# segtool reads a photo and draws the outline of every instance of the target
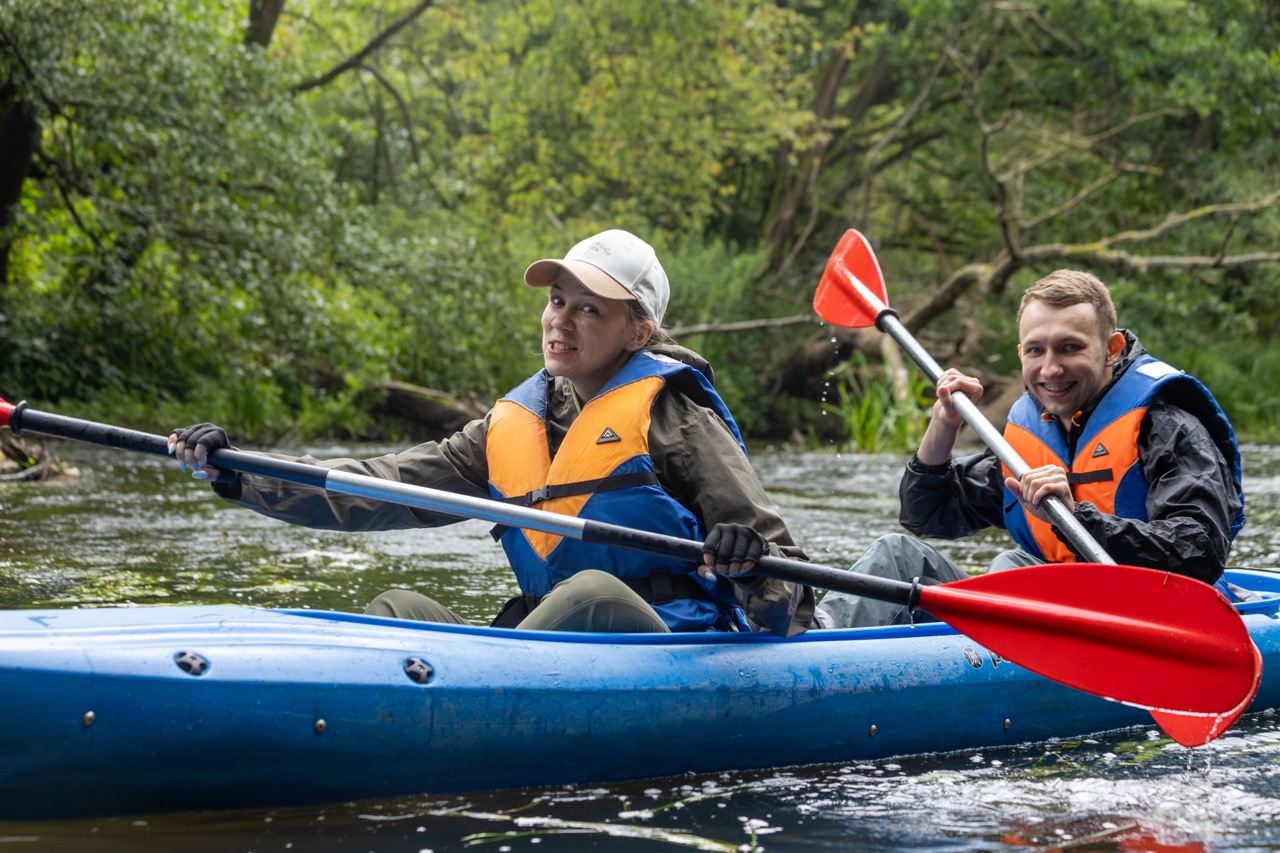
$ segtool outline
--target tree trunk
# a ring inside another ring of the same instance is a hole
[[[0,88],[0,235],[11,233],[10,228],[16,220],[24,183],[31,172],[33,160],[38,145],[40,126],[37,115],[28,103],[20,98],[13,80],[9,78]],[[0,244],[0,311],[4,310],[3,288],[8,279],[9,256],[12,240],[6,240]]]
[[[276,25],[285,5],[285,0],[250,0],[248,22],[244,38],[244,45],[266,48],[270,43]]]

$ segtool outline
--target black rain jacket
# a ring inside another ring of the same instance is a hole
[[[1171,400],[1158,397],[1152,401],[1141,425],[1138,440],[1139,463],[1150,488],[1146,502],[1148,522],[1104,514],[1089,502],[1076,502],[1074,516],[1114,560],[1121,564],[1163,569],[1211,583],[1219,579],[1226,564],[1232,538],[1231,523],[1243,509],[1232,464],[1226,459],[1200,419]],[[959,539],[989,527],[1004,528],[1003,503],[1009,499],[1000,462],[992,450],[988,449],[939,466],[925,466],[912,457],[900,482],[901,524],[916,536]],[[1113,380],[1081,416],[1082,425],[1114,383],[1145,350],[1132,333],[1124,329],[1126,349],[1113,370]],[[1070,546],[1066,538],[1054,528],[1060,539]]]

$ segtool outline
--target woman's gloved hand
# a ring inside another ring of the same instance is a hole
[[[237,472],[225,471],[209,463],[209,455],[215,451],[232,448],[226,431],[217,425],[205,422],[181,429],[176,429],[168,436],[168,450],[177,460],[182,471],[190,471],[195,479],[211,481],[219,494],[230,499],[238,497],[240,476]]]
[[[714,526],[704,541],[703,559],[704,564],[698,571],[703,577],[710,578],[717,574],[733,577],[748,573],[760,558],[770,552],[768,540],[750,526],[731,523],[721,523]]]

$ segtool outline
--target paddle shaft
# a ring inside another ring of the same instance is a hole
[[[527,529],[591,543],[617,547],[701,563],[704,544],[691,540],[475,497],[226,448],[209,454],[210,465],[239,473],[264,476],[340,494],[373,499],[419,509]],[[0,427],[9,424],[15,436],[26,430],[47,435],[162,456],[169,456],[167,437],[29,409],[23,402],[12,406],[0,400]],[[913,607],[918,604],[919,586],[786,558],[763,556],[752,573]]]
[[[837,268],[842,274],[838,280],[857,289],[856,297],[875,310],[875,327],[892,337],[933,383],[937,384],[943,372],[942,368],[904,326],[895,311],[874,295],[847,266],[840,262]],[[991,449],[1015,478],[1019,479],[1031,469],[1004,437],[985,417],[975,403],[965,394],[952,394],[952,401],[964,420],[979,436],[985,445]],[[1041,506],[1054,524],[1088,562],[1112,565],[1117,564],[1079,522],[1058,497],[1052,495],[1041,501]]]

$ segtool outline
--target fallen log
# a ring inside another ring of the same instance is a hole
[[[469,422],[484,415],[488,408],[473,400],[464,400],[442,391],[399,381],[386,381],[373,386],[366,392],[368,409],[377,415],[400,418],[424,427],[431,435],[427,438],[442,438],[455,432]]]
[[[29,482],[49,480],[74,474],[76,469],[67,467],[41,445],[27,443],[11,435],[5,435],[0,441],[0,482]]]

